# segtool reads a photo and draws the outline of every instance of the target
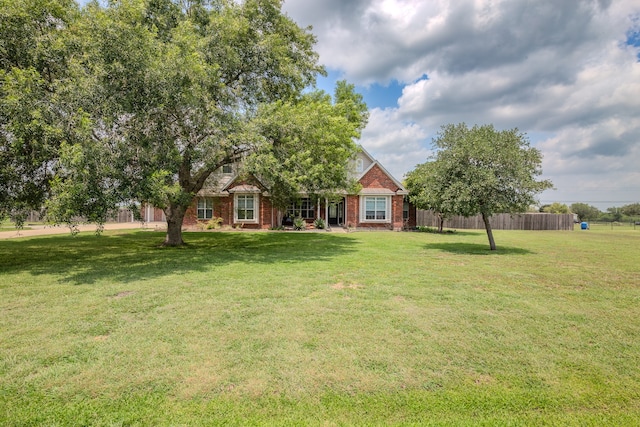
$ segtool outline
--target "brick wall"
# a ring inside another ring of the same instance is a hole
[[[393,181],[378,165],[374,165],[360,180],[360,182],[364,188],[386,188],[396,192],[399,188]]]

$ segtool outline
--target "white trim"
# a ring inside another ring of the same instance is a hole
[[[196,216],[197,220],[209,220],[213,218],[214,208],[214,203],[212,197],[198,197],[196,205]],[[207,219],[207,214],[210,210],[211,216]],[[203,217],[200,217],[201,210],[203,213]],[[201,208],[201,202],[205,205]]]
[[[358,194],[362,196],[387,196],[396,195],[396,192],[386,188],[363,188]]]
[[[389,195],[374,195],[368,196],[363,194],[360,198],[360,223],[391,223],[391,217],[392,197]],[[385,199],[385,219],[366,219],[366,198]]]
[[[408,194],[408,192],[401,182],[399,181],[385,169],[383,165],[373,158],[370,153],[369,153],[360,145],[359,147],[364,154],[370,159],[372,163],[363,173],[359,175],[360,179],[366,175],[375,165],[378,165],[381,169],[393,182],[398,188],[397,194],[400,195]]]
[[[242,223],[255,224],[259,223],[259,207],[260,205],[259,194],[253,193],[235,193],[234,198],[233,215],[234,223]],[[238,196],[253,196],[253,212],[254,214],[252,219],[238,219]]]

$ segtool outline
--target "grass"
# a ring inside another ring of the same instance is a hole
[[[25,224],[20,230],[16,228],[15,224],[13,222],[7,221],[0,221],[0,232],[7,231],[12,231],[29,230],[32,228],[28,226],[31,224]]]
[[[551,232],[495,231],[498,253],[490,253],[483,231],[459,231],[453,234],[370,232],[344,234],[239,232],[186,234],[188,248],[159,248],[163,234],[147,231],[13,239],[0,242],[0,425],[370,425],[640,425],[640,231],[594,230]]]

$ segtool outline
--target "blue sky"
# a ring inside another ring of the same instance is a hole
[[[318,79],[318,87],[332,94],[336,79],[344,79],[354,84],[369,106],[371,119],[359,142],[398,179],[431,156],[431,142],[441,126],[449,123],[492,124],[499,129],[517,128],[528,134],[531,143],[543,153],[543,178],[552,180],[556,188],[541,194],[540,203],[589,203],[601,209],[640,201],[640,0],[312,0],[284,0],[283,10],[302,27],[312,26],[321,63],[326,67],[329,76]]]

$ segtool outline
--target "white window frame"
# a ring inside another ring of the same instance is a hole
[[[197,203],[197,220],[208,220],[213,218],[213,199],[209,198],[198,198]],[[211,215],[207,217],[207,212]],[[203,213],[201,216],[201,212]]]
[[[287,210],[287,213],[290,217],[295,218],[300,216],[304,219],[312,219],[316,218],[316,207],[313,202],[310,198],[301,198],[295,202],[290,205]]]
[[[258,223],[259,213],[259,195],[256,193],[236,193],[234,196],[234,222],[239,223]],[[248,219],[244,218],[239,218],[238,212],[240,203],[239,200],[244,200],[245,202],[249,196],[253,199],[253,218]]]
[[[391,223],[391,209],[392,201],[391,196],[369,195],[360,196],[360,222],[365,223]],[[382,219],[372,218],[374,219],[368,219],[366,209],[367,201],[373,201],[376,206],[374,209],[375,214],[373,215],[377,217],[379,212],[384,212],[384,218]],[[377,207],[378,203],[384,201],[385,205],[383,210],[378,210]]]
[[[357,158],[355,164],[356,165],[355,168],[357,173],[359,173],[363,172],[364,168],[364,162],[362,158]]]

